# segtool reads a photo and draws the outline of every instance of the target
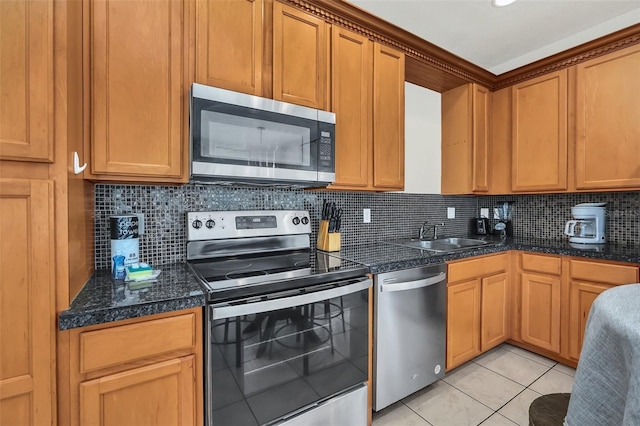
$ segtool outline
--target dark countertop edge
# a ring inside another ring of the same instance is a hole
[[[640,265],[640,253],[635,255],[626,255],[614,253],[601,252],[549,246],[543,246],[531,243],[517,242],[505,242],[495,245],[482,247],[445,254],[438,254],[398,261],[382,262],[367,264],[369,268],[370,273],[375,274],[393,271],[426,265],[440,263],[509,251],[513,250],[545,254],[570,256],[575,257],[580,257],[589,259],[613,261]]]
[[[87,311],[80,313],[66,313],[66,311],[59,314],[59,320],[58,329],[62,331],[66,330],[94,325],[103,324],[123,320],[143,317],[163,313],[193,308],[202,307],[205,305],[205,298],[204,294],[194,296],[184,297],[123,307],[114,307]]]

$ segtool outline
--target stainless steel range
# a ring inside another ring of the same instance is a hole
[[[210,425],[293,425],[336,424],[365,425],[367,421],[368,342],[369,328],[369,291],[373,282],[366,276],[367,267],[313,250],[310,243],[311,226],[308,211],[226,211],[226,212],[187,212],[187,262],[205,286],[208,299],[205,342],[205,373],[206,422]]]

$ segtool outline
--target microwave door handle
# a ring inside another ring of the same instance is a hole
[[[354,293],[371,287],[372,283],[371,279],[364,279],[351,284],[320,291],[276,299],[238,305],[221,306],[221,307],[211,306],[211,320],[230,318],[239,316],[272,311],[310,304]]]
[[[380,292],[390,292],[410,290],[422,288],[437,284],[442,282],[446,280],[446,272],[442,272],[435,276],[417,280],[404,282],[394,283],[383,283],[380,287]]]

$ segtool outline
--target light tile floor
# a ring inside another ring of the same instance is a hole
[[[439,381],[374,414],[373,426],[501,426],[528,425],[528,411],[530,403],[541,395],[552,393],[571,393],[575,373],[574,369],[519,348],[507,344],[503,344],[455,369]]]

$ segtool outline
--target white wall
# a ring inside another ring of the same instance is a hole
[[[405,82],[405,193],[441,194],[441,97],[440,93],[409,83]]]

